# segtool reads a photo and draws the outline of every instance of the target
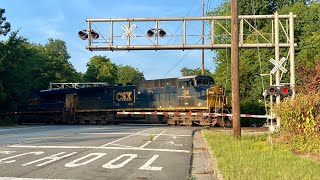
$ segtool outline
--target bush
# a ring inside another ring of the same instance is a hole
[[[290,144],[294,151],[302,152],[309,153],[307,152],[316,153],[320,153],[320,93],[306,95],[304,94],[296,94],[295,99],[287,98],[280,104],[276,105],[275,109],[276,115],[280,118],[282,123],[282,127],[279,138],[286,142]]]

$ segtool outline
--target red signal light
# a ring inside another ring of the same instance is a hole
[[[88,34],[83,30],[81,31],[80,32],[79,30],[78,35],[82,40],[86,40],[88,38]]]
[[[291,95],[292,90],[291,89],[291,88],[285,86],[281,86],[280,89],[280,94],[285,97]]]
[[[167,34],[166,33],[164,30],[160,29],[159,32],[159,37],[163,37]]]
[[[91,38],[94,39],[98,39],[99,37],[99,35],[96,31],[92,30],[91,29],[90,34]]]
[[[153,37],[154,35],[154,31],[152,30],[148,30],[147,33],[148,38],[149,37]]]
[[[278,96],[279,94],[279,89],[275,86],[271,86],[267,88],[267,94],[271,96]]]

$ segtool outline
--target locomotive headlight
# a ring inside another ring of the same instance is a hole
[[[209,94],[215,94],[215,92],[213,91],[209,91]]]

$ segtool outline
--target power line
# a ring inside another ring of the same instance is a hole
[[[153,63],[152,63],[146,68],[142,71],[145,75],[145,76],[151,72],[150,70],[152,69],[153,65],[157,63],[160,59],[160,57],[165,55],[166,53],[167,55],[167,51],[162,51],[160,52],[152,59]],[[197,0],[194,0],[194,1],[191,7],[188,11],[185,16],[189,16],[192,11],[192,10],[195,6],[197,2]],[[174,33],[175,34],[177,33],[180,28],[181,28],[182,24],[181,23]],[[169,44],[171,40],[172,40],[174,36],[172,36],[168,42],[167,44]],[[176,39],[173,43],[177,41]]]

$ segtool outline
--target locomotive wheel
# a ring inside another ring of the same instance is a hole
[[[224,127],[231,127],[232,125],[232,118],[228,116],[221,116],[217,117],[217,125]],[[223,111],[220,110],[219,113],[230,114],[230,113],[229,109],[223,109]]]
[[[186,126],[192,126],[192,122],[189,118],[185,118],[184,120],[183,118],[182,124]]]

